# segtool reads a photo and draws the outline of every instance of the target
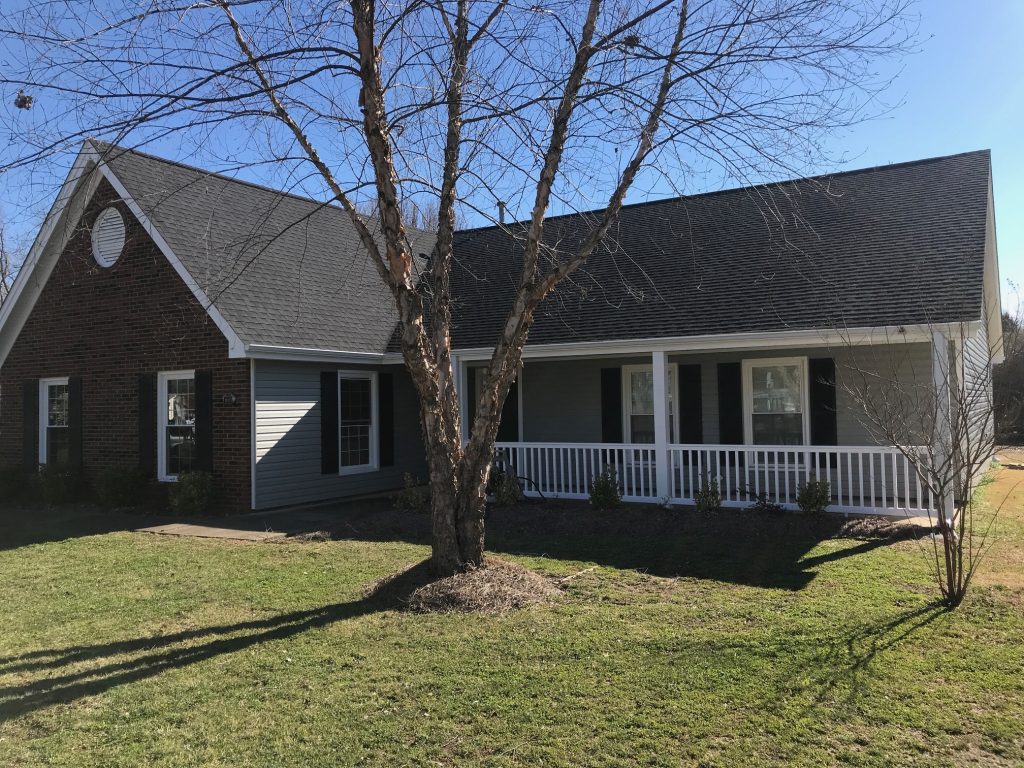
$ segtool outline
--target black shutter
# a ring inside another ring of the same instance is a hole
[[[321,427],[321,473],[337,475],[339,471],[339,437],[340,433],[339,410],[339,388],[338,375],[336,371],[324,371],[320,373],[321,383],[320,417]]]
[[[68,429],[69,451],[69,464],[72,468],[79,469],[83,464],[83,406],[82,379],[78,376],[73,376],[68,379]]]
[[[394,465],[395,436],[394,401],[394,375],[390,373],[380,373],[378,378],[379,428],[379,458],[380,466],[387,467]]]
[[[518,381],[513,381],[510,387],[502,409],[501,420],[496,438],[498,442],[515,442],[519,440],[519,420]]]
[[[699,444],[703,442],[701,364],[696,364],[678,365],[678,379],[679,395],[678,399],[680,434],[678,442],[689,444]]]
[[[622,378],[621,367],[601,368],[601,405],[602,443],[623,443]]]
[[[477,403],[476,381],[477,371],[475,367],[467,366],[466,373],[466,389],[467,393],[466,398],[467,407],[466,416],[467,434],[472,432],[473,424],[475,418]]]
[[[156,375],[152,373],[141,373],[138,378],[138,466],[143,475],[150,478],[155,477],[156,473],[157,408],[156,399]]]
[[[836,373],[834,358],[813,358],[808,360],[811,445],[838,445],[835,377]]]
[[[23,464],[28,469],[37,469],[39,465],[38,429],[39,423],[39,384],[38,380],[30,380],[23,383],[23,398],[22,402],[23,414]]]
[[[208,472],[213,472],[213,394],[212,371],[206,370],[196,370],[195,375],[195,428],[196,450],[196,469]]]
[[[723,444],[736,445],[744,443],[743,424],[742,378],[741,363],[737,362],[719,363],[717,367],[718,387],[719,442]]]

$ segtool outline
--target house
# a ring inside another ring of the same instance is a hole
[[[600,252],[539,309],[518,380],[505,404],[498,448],[500,459],[544,495],[583,497],[596,473],[613,466],[629,500],[688,502],[710,477],[719,481],[726,504],[746,504],[759,493],[791,505],[800,482],[828,475],[835,508],[856,512],[921,510],[933,504],[901,450],[879,438],[852,391],[857,377],[933,392],[956,360],[982,390],[990,386],[990,364],[999,359],[999,285],[989,152],[981,151],[802,180],[626,206]],[[0,466],[69,463],[90,471],[136,466],[163,483],[190,469],[208,469],[232,509],[262,509],[382,492],[400,486],[404,474],[425,475],[417,399],[394,341],[396,311],[343,210],[138,152],[89,141],[83,147],[0,314]],[[460,231],[456,239],[454,347],[459,391],[471,414],[480,377],[518,271],[518,224]],[[573,244],[587,216],[550,218],[546,235],[548,258]],[[429,258],[431,234],[411,232],[413,252]]]

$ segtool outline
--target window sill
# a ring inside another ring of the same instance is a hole
[[[359,466],[346,467],[339,469],[339,476],[343,477],[353,475],[365,474],[375,472],[379,470],[379,467],[375,465],[361,465]]]

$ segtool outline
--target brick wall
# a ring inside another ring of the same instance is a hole
[[[213,461],[215,480],[226,510],[248,509],[250,501],[250,402],[249,361],[228,359],[227,341],[131,213],[104,180],[94,196],[0,371],[0,467],[22,463],[22,390],[24,381],[48,377],[81,375],[83,395],[83,461],[87,473],[110,467],[132,467],[138,463],[138,378],[140,373],[185,369],[210,369],[213,377]],[[109,269],[100,268],[92,257],[89,226],[103,208],[110,204],[118,205],[128,227],[126,246],[120,260]],[[222,401],[227,393],[237,396],[237,404],[229,405]]]

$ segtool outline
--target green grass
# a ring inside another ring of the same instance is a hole
[[[365,585],[427,556],[421,518],[367,514],[338,524],[352,538],[320,543],[237,543],[146,535],[50,520],[37,512],[0,514],[0,766],[149,766],[471,765],[642,766],[1021,765],[1024,761],[1024,611],[1020,587],[983,582],[955,614],[937,610],[920,541],[845,537],[833,521],[633,510],[603,514],[557,507],[499,515],[491,521],[493,549],[553,577],[579,574],[567,581],[564,600],[503,616],[405,614],[362,596]],[[1022,512],[1005,512],[999,535],[1012,544],[992,552],[996,571],[1021,556]]]

